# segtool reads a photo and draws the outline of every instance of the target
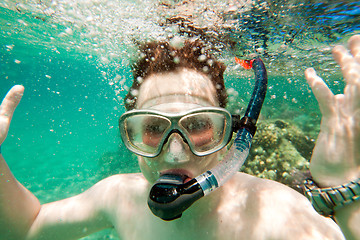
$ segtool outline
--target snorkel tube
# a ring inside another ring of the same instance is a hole
[[[267,74],[265,66],[260,58],[252,60],[242,60],[235,58],[238,63],[249,69],[253,68],[255,75],[255,86],[251,98],[244,116],[240,122],[241,125],[232,146],[222,161],[212,169],[185,183],[183,177],[177,175],[167,174],[161,176],[153,186],[150,192],[148,200],[148,204],[153,214],[164,220],[170,221],[181,217],[182,213],[196,201],[206,195],[210,193],[224,184],[241,168],[247,157],[251,146],[251,142],[256,130],[256,123],[260,113],[261,108],[265,98],[267,87]]]

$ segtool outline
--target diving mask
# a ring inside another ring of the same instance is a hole
[[[223,148],[230,140],[233,132],[238,131],[232,127],[238,125],[231,122],[239,120],[238,116],[234,117],[225,109],[217,107],[201,107],[179,113],[171,113],[148,109],[132,110],[125,113],[119,118],[119,126],[123,142],[128,149],[136,154],[148,157],[155,157],[159,155],[164,145],[172,133],[178,133],[189,146],[190,150],[197,156],[204,156],[215,152]]]

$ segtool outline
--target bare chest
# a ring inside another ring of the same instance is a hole
[[[259,211],[254,211],[253,209],[241,210],[237,208],[222,209],[216,212],[217,213],[207,219],[191,218],[183,218],[169,222],[164,221],[152,215],[145,204],[141,206],[129,206],[125,216],[124,214],[113,223],[121,239],[149,240],[154,239],[169,239],[173,240],[188,239],[226,240],[237,239],[255,240],[264,239],[316,239],[315,236],[320,236],[324,239],[342,239],[341,234],[338,230],[334,229],[334,225],[325,220],[317,219],[314,222],[310,215],[308,219],[300,213],[293,213],[289,212],[289,219],[276,214],[272,214],[270,210],[268,215],[264,215]]]
[[[209,240],[254,239],[297,239],[343,239],[340,230],[332,220],[323,218],[316,214],[303,196],[291,192],[286,189],[269,186],[262,187],[265,183],[261,182],[261,188],[252,186],[244,190],[231,186],[224,189],[219,202],[207,208],[203,208],[210,199],[206,197],[188,209],[180,219],[168,222],[162,220],[153,215],[147,205],[147,191],[143,189],[136,189],[132,191],[120,191],[128,193],[126,199],[122,194],[111,205],[109,212],[114,227],[117,231],[121,239],[147,240],[156,239],[169,239],[173,240],[182,239],[205,239]],[[203,211],[196,211],[201,207]]]

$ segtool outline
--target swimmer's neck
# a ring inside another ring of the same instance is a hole
[[[211,218],[213,218],[212,216],[217,214],[217,210],[221,200],[221,196],[223,195],[223,188],[219,188],[210,194],[204,197],[196,202],[188,209],[189,211],[189,215],[193,215],[198,217],[199,219],[197,220],[203,220]]]

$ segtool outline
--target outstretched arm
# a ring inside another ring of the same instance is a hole
[[[41,206],[38,200],[34,195],[18,182],[12,174],[0,152],[0,240],[42,239],[75,239],[88,235],[93,232],[112,226],[108,218],[104,209],[106,205],[107,195],[103,193],[106,186],[106,181],[101,182],[85,192],[77,196],[60,201],[47,204]],[[24,87],[17,85],[12,88],[8,93],[0,106],[0,147],[6,138],[14,111],[20,101],[24,91]]]
[[[313,153],[310,166],[311,173],[315,181],[322,187],[333,187],[341,185],[360,178],[360,34],[349,38],[349,46],[350,52],[342,46],[338,46],[333,49],[334,58],[340,66],[344,77],[346,81],[346,86],[343,94],[334,95],[321,78],[316,73],[314,69],[310,68],[305,71],[305,76],[313,92],[319,103],[322,118],[319,135]],[[335,217],[343,231],[347,239],[360,239],[360,202],[358,201],[337,211]]]
[[[109,214],[108,207],[113,197],[111,193],[114,185],[106,179],[98,183],[83,193],[66,199],[42,205],[40,211],[32,225],[26,239],[31,240],[55,240],[78,239],[103,229],[112,227],[112,223],[109,219]]]
[[[0,240],[17,239],[24,239],[24,238],[32,223],[36,217],[40,209],[40,204],[37,198],[32,194],[16,180],[10,171],[2,155],[0,154]],[[8,132],[10,123],[15,109],[20,101],[24,91],[24,87],[17,85],[12,88],[8,93],[0,106],[0,146],[4,141]]]

